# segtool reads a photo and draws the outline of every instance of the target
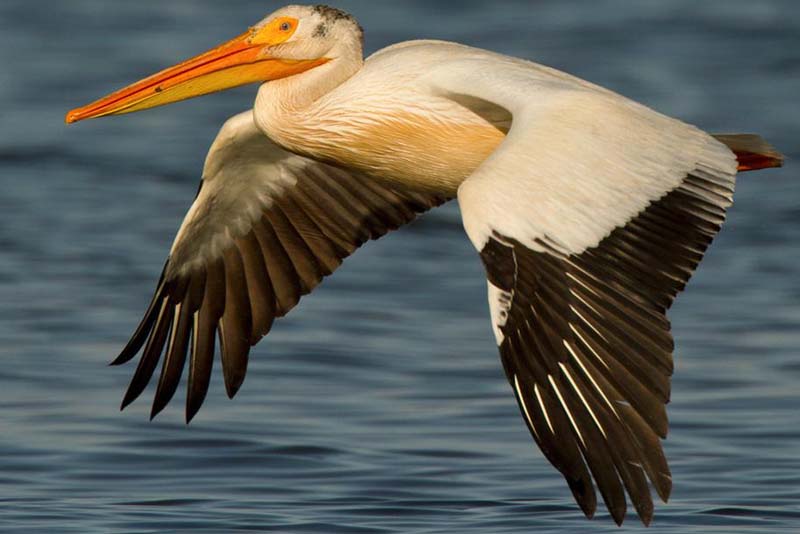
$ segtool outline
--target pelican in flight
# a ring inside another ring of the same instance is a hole
[[[66,122],[138,111],[252,82],[260,83],[254,107],[227,120],[213,143],[205,162],[200,189],[178,231],[150,306],[115,364],[127,363],[143,349],[122,408],[139,396],[162,360],[152,415],[162,410],[175,393],[188,357],[187,423],[201,407],[209,384],[216,339],[227,393],[232,398],[244,381],[250,348],[269,332],[275,318],[284,316],[362,244],[412,221],[421,213],[457,197],[466,232],[486,268],[491,324],[508,380],[527,428],[547,459],[561,472],[581,510],[590,518],[596,510],[595,484],[613,518],[620,525],[626,514],[626,492],[643,523],[650,523],[654,509],[649,485],[666,502],[671,490],[671,475],[660,441],[666,436],[673,342],[666,313],[719,230],[732,199],[736,172],[778,166],[783,158],[757,135],[711,135],[574,76],[531,62],[449,42],[413,41],[392,45],[363,60],[363,30],[352,16],[328,6],[289,6],[276,11],[234,39],[67,114]]]

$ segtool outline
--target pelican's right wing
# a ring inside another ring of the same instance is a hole
[[[139,396],[149,381],[163,353],[164,359],[153,406],[153,416],[165,407],[175,392],[189,352],[189,373],[186,415],[190,421],[206,397],[217,336],[227,394],[233,397],[243,381],[250,347],[269,331],[275,317],[283,316],[364,242],[376,238],[413,220],[418,214],[444,202],[447,198],[389,189],[359,175],[282,150],[258,130],[249,111],[228,119],[213,144],[206,160],[201,188],[176,236],[155,295],[139,327],[114,364],[130,361],[144,345],[144,350],[123,402],[123,407]]]
[[[557,72],[525,62],[474,52],[427,75],[433,93],[464,103],[481,102],[504,108],[513,118],[508,137],[460,187],[458,197],[466,232],[480,254],[487,272],[491,318],[504,369],[533,438],[553,465],[560,470],[584,512],[591,517],[596,506],[593,478],[614,520],[621,524],[626,510],[626,489],[641,519],[648,524],[654,510],[647,479],[665,501],[671,490],[671,476],[659,439],[666,436],[673,344],[666,312],[678,292],[683,288],[724,219],[726,209],[731,203],[737,164],[733,153],[711,136],[612,93]]]

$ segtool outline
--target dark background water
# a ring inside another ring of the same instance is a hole
[[[619,532],[603,510],[592,523],[583,519],[560,477],[541,456],[524,427],[498,361],[489,324],[483,271],[461,228],[456,204],[436,211],[410,227],[364,247],[253,351],[247,382],[234,402],[226,399],[218,372],[204,408],[189,428],[182,421],[183,394],[152,424],[146,399],[120,414],[117,408],[133,367],[107,368],[141,316],[176,228],[194,195],[205,151],[225,118],[252,105],[252,87],[130,116],[63,126],[64,111],[233,36],[280,5],[273,1],[62,1],[2,0],[0,7],[0,531],[89,533],[274,531],[283,532]],[[363,22],[368,52],[406,38],[434,37],[459,41],[550,64],[597,82],[711,131],[753,131],[763,134],[790,157],[786,169],[743,175],[728,224],[671,314],[677,343],[670,435],[665,444],[676,482],[671,503],[658,507],[652,533],[800,532],[800,204],[800,3],[790,0],[551,2],[338,2]],[[630,517],[623,530],[641,531],[635,518]]]

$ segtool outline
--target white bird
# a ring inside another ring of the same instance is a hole
[[[252,82],[262,82],[253,109],[234,116],[223,125],[206,158],[200,190],[178,232],[151,303],[141,323],[115,363],[127,362],[145,346],[122,408],[139,396],[163,358],[152,415],[163,409],[176,391],[188,353],[187,422],[194,416],[206,396],[217,334],[226,390],[231,398],[243,383],[250,347],[361,244],[406,224],[422,212],[457,197],[465,229],[486,267],[491,322],[508,380],[533,439],[564,477],[583,512],[590,518],[596,510],[595,482],[614,521],[621,524],[626,511],[626,490],[643,523],[650,523],[654,508],[647,479],[665,502],[671,490],[671,475],[659,439],[666,437],[673,343],[666,312],[720,228],[732,199],[736,171],[779,166],[783,158],[759,137],[750,135],[714,136],[581,79],[535,63],[453,43],[437,41],[404,41],[362,59],[363,31],[351,15],[326,6],[288,6],[271,14],[239,37],[68,114],[67,122],[140,110]]]

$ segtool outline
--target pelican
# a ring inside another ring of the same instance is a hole
[[[622,524],[629,499],[646,525],[654,515],[650,484],[665,503],[673,485],[661,442],[666,436],[673,344],[666,312],[702,258],[731,205],[737,171],[781,166],[782,156],[758,136],[739,134],[714,136],[584,80],[535,63],[449,42],[427,40],[398,43],[363,59],[363,31],[353,17],[335,8],[317,6],[284,6],[236,38],[67,114],[66,122],[139,111],[249,83],[260,83],[254,107],[227,120],[216,138],[205,161],[200,189],[177,233],[153,297],[138,328],[113,364],[128,362],[143,350],[122,407],[140,395],[162,360],[151,417],[163,409],[175,393],[188,357],[187,423],[198,412],[208,389],[216,338],[227,395],[233,397],[244,381],[250,348],[269,332],[275,318],[284,316],[362,244],[414,220],[421,213],[457,197],[465,230],[486,268],[491,324],[505,372],[528,430],[547,459],[562,473],[579,507],[591,519],[597,507],[596,485],[614,522]]]

